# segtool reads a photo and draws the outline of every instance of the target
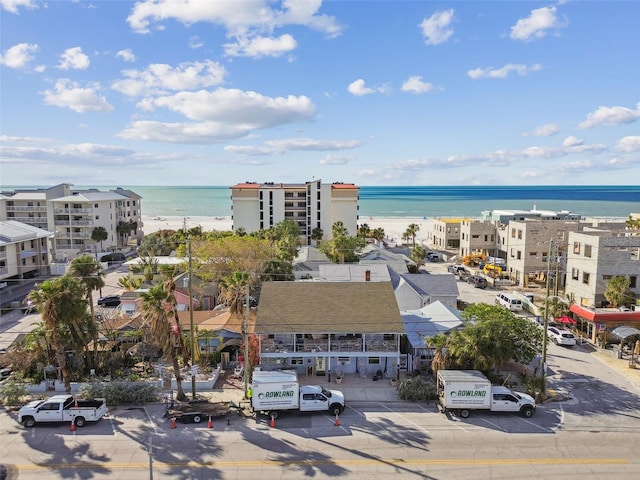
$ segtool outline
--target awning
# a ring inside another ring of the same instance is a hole
[[[577,323],[576,320],[573,319],[567,316],[563,316],[558,318],[557,319],[556,317],[555,322],[560,323],[569,324],[573,325]]]
[[[640,330],[632,327],[624,326],[614,328],[611,332],[611,334],[623,340],[629,337],[636,335],[640,335]]]

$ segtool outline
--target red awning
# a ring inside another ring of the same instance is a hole
[[[567,316],[564,316],[557,318],[554,320],[558,323],[570,324],[573,325],[577,323],[576,320],[573,319]]]

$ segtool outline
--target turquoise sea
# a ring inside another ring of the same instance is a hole
[[[565,210],[585,216],[618,217],[628,217],[630,213],[640,213],[640,185],[624,186],[417,186],[361,186],[359,192],[359,217],[479,217],[482,211],[500,209],[514,209],[529,210],[533,208],[549,210]],[[142,214],[148,216],[232,216],[231,192],[229,186],[120,186],[134,191],[142,196]],[[118,186],[94,186],[102,190],[112,189]],[[6,190],[25,187],[1,187]],[[82,189],[91,187],[75,185],[75,188]]]

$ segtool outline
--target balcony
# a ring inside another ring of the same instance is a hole
[[[10,205],[6,205],[6,211],[9,212],[46,212],[48,207],[44,206],[22,206]]]
[[[92,214],[93,212],[93,208],[56,208],[54,211],[55,214]]]
[[[270,338],[262,340],[261,345],[261,353],[322,353],[329,354],[352,353],[357,353],[398,352],[398,344],[396,339],[386,340],[369,340],[364,342],[362,338],[345,336],[334,339],[308,339],[293,341],[282,341]]]
[[[23,223],[32,225],[37,223],[38,224],[46,225],[48,223],[47,221],[47,217],[32,217],[26,216],[28,217],[9,217],[6,219],[10,220],[14,220]]]

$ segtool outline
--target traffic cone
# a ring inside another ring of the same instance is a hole
[[[271,416],[270,426],[271,428],[275,428],[276,425],[275,420],[275,416]]]
[[[336,426],[340,426],[339,416],[336,413],[334,425]]]
[[[171,429],[175,429],[177,425],[176,424],[176,419],[177,418],[173,417],[171,419],[170,427]]]
[[[78,402],[76,397],[74,407],[77,408],[78,408]]]
[[[72,419],[70,426],[70,431],[75,432],[76,430],[75,419]]]
[[[209,416],[208,423],[208,427],[209,429],[213,428],[213,424],[211,416]]]

